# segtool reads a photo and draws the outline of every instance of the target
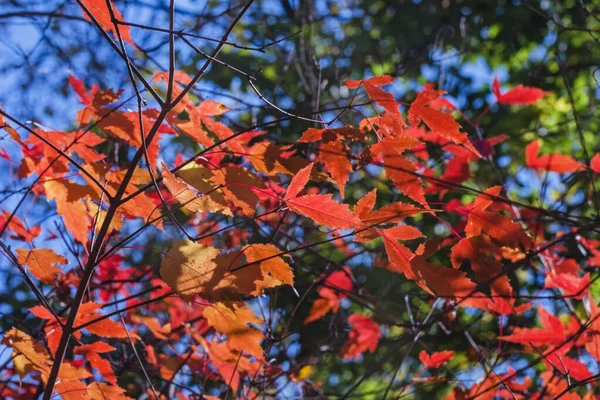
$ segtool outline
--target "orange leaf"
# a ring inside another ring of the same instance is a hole
[[[98,342],[88,345],[82,345],[75,347],[74,354],[83,355],[85,359],[106,381],[115,385],[117,384],[117,378],[113,370],[110,362],[104,358],[100,357],[99,353],[107,353],[115,350],[115,348],[103,342]]]
[[[381,89],[374,85],[366,81],[362,83],[368,96],[368,97],[396,117],[401,118],[399,107],[400,104],[395,100],[394,96],[390,93]]]
[[[221,253],[218,249],[188,240],[181,240],[174,243],[164,255],[160,267],[160,276],[168,285],[184,299],[191,299],[195,293],[206,299],[231,299],[237,292],[232,283],[235,278],[228,271],[229,267],[225,264],[217,263],[217,256]]]
[[[50,249],[35,249],[31,250],[21,249],[16,250],[19,264],[25,264],[36,278],[45,283],[50,284],[54,283],[56,278],[62,271],[61,269],[54,266],[57,264],[66,264],[68,263],[67,259]]]
[[[180,180],[170,172],[163,162],[162,167],[162,171],[163,181],[172,196],[174,196],[180,204],[184,205],[184,207],[193,212],[221,212],[224,210],[230,211],[224,204],[220,204],[216,202],[209,196],[197,196],[188,185]]]
[[[299,170],[294,176],[290,182],[285,196],[284,201],[291,199],[297,198],[298,194],[302,191],[308,182],[314,164],[310,163],[309,165]]]
[[[294,282],[294,275],[292,270],[288,263],[280,256],[281,250],[270,244],[252,244],[244,247],[243,251],[248,263],[259,263],[262,274],[262,280],[258,280],[254,281],[257,289],[250,294],[257,296],[266,288],[271,288],[285,284],[293,286]]]
[[[98,22],[103,29],[108,32],[112,32],[116,36],[118,36],[114,25],[111,16],[106,0],[82,0],[83,4],[92,15]],[[136,47],[132,40],[130,32],[129,26],[120,24],[118,29],[122,39],[134,47]],[[111,4],[112,10],[116,19],[122,21],[124,20],[121,14],[114,5]],[[84,19],[89,20],[88,14],[84,12]]]
[[[349,175],[352,171],[352,165],[349,158],[350,154],[348,149],[341,141],[337,140],[331,142],[322,144],[319,150],[318,160],[324,163],[325,169],[336,182],[338,186],[342,200],[344,199],[345,185],[349,179]]]
[[[416,174],[416,168],[414,164],[406,158],[401,155],[403,150],[415,147],[418,143],[415,139],[408,137],[399,137],[392,139],[388,139],[371,146],[371,151],[376,154],[381,154],[383,161],[387,177],[394,182],[398,190],[405,194],[414,200],[421,204],[426,204],[421,179]]]
[[[204,309],[203,315],[208,321],[209,325],[213,327],[216,331],[227,336],[228,341],[233,348],[240,351],[246,351],[250,354],[259,358],[263,358],[263,351],[259,343],[264,339],[263,333],[255,328],[248,326],[249,323],[260,324],[264,323],[260,318],[256,317],[252,311],[245,305],[240,306],[239,304],[218,302]]]
[[[89,396],[91,400],[133,400],[124,394],[125,390],[118,386],[114,385],[108,385],[104,383],[94,382],[87,386],[87,391]]]
[[[57,211],[64,219],[65,226],[71,233],[76,240],[85,245],[87,244],[88,236],[91,226],[91,222],[85,205],[81,200],[87,198],[96,198],[95,194],[88,186],[84,186],[65,180],[52,180],[44,182],[44,186],[48,200],[56,200]]]

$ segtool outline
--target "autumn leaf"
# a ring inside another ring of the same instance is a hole
[[[261,294],[264,289],[271,288],[286,284],[292,286],[294,285],[294,275],[290,266],[281,256],[282,251],[270,244],[252,244],[244,247],[243,252],[248,264],[254,263],[258,263],[262,276],[253,283],[257,286],[250,294],[257,296]]]
[[[191,299],[195,293],[207,299],[229,298],[235,290],[231,287],[234,277],[228,276],[227,267],[217,263],[216,259],[220,252],[218,249],[186,240],[181,240],[174,243],[164,255],[160,267],[160,276],[171,288],[183,298],[187,300]]]
[[[323,194],[321,195],[307,195],[286,200],[286,202],[290,210],[313,220],[316,224],[326,226],[332,229],[352,229],[358,225],[360,221],[350,210],[348,205],[339,203],[332,199],[332,194]]]
[[[131,398],[125,395],[125,390],[118,386],[114,385],[108,385],[104,383],[98,382],[93,382],[87,386],[87,392],[91,400],[131,400]]]
[[[224,204],[220,204],[214,200],[209,196],[197,195],[188,185],[173,174],[169,170],[163,163],[162,165],[162,171],[163,181],[172,196],[174,196],[177,201],[187,209],[193,212],[223,212],[227,213],[229,210]]]
[[[318,160],[324,164],[325,170],[334,180],[338,186],[342,200],[345,198],[345,186],[349,179],[349,175],[352,171],[352,165],[349,158],[349,150],[341,141],[338,140],[322,144],[319,150]]]
[[[95,342],[94,344],[82,345],[75,347],[74,354],[82,355],[85,359],[106,381],[114,385],[117,385],[117,378],[109,361],[101,357],[99,354],[111,352],[115,350],[115,348],[103,342]]]
[[[390,271],[403,273],[408,279],[414,279],[414,275],[412,271],[410,262],[414,256],[413,252],[403,245],[397,242],[400,240],[410,240],[422,237],[424,236],[419,230],[413,227],[405,225],[402,225],[391,228],[378,230],[383,240],[387,255],[391,265],[387,267]]]
[[[455,351],[444,351],[436,352],[429,354],[424,350],[419,353],[419,359],[426,367],[431,368],[438,368],[454,358]]]
[[[570,156],[557,153],[547,154],[538,157],[540,150],[540,144],[539,140],[535,140],[527,145],[525,151],[527,167],[538,170],[550,171],[560,173],[566,173],[575,172],[584,168],[583,164],[577,161]]]
[[[19,240],[26,242],[30,242],[37,237],[38,237],[41,231],[41,227],[38,225],[27,228],[18,216],[14,215],[13,214],[11,219],[11,213],[6,211],[2,211],[0,215],[0,230],[6,229],[13,232],[13,235],[9,235],[12,239]]]
[[[500,84],[497,77],[494,78],[492,91],[496,97],[498,103],[512,105],[529,105],[537,103],[541,99],[548,94],[548,93],[538,88],[530,87],[519,85],[502,94],[501,91]]]
[[[383,163],[387,178],[393,181],[399,191],[405,194],[420,204],[426,204],[421,180],[416,173],[417,168],[414,164],[401,154],[404,150],[414,148],[419,142],[411,137],[399,137],[382,141],[370,147],[373,154],[380,154],[383,160]]]
[[[336,141],[348,140],[353,141],[365,139],[366,135],[362,133],[360,129],[348,126],[338,128],[308,128],[297,141],[301,143],[308,143],[322,140],[325,143]]]
[[[263,351],[259,343],[264,339],[263,333],[258,329],[248,326],[248,324],[263,324],[262,320],[254,315],[254,314],[247,306],[234,303],[226,303],[218,302],[204,309],[203,315],[208,321],[209,325],[213,327],[216,331],[227,336],[229,344],[234,348],[240,351],[246,351],[250,354],[259,358],[263,358]]]
[[[451,256],[452,268],[459,269],[464,261],[468,260],[472,271],[474,272],[476,282],[484,284],[491,282],[490,287],[496,292],[502,295],[511,295],[512,289],[508,277],[502,274],[502,270],[503,264],[489,255],[494,253],[497,249],[485,235],[466,238],[461,240],[457,244],[452,247]]]
[[[351,291],[354,285],[351,270],[347,267],[343,267],[342,269],[331,272],[317,291],[321,298],[314,301],[308,316],[304,319],[304,324],[308,324],[317,320],[323,317],[330,311],[338,313],[340,300],[347,297],[346,293]]]
[[[290,182],[284,200],[287,201],[287,200],[297,198],[300,192],[304,189],[310,178],[310,175],[313,168],[314,163],[310,163],[309,165],[299,170],[294,176]]]
[[[113,4],[110,5],[111,9],[105,0],[81,0],[82,3],[105,31],[111,32],[118,37],[116,29],[111,16],[111,10],[117,20],[122,21],[124,20],[120,12],[115,7]],[[132,40],[129,27],[128,25],[119,24],[118,26],[119,32],[123,40],[127,42],[135,48],[136,47]],[[84,11],[84,19],[89,20],[88,14]]]
[[[18,261],[21,264],[25,264],[36,278],[45,283],[50,284],[54,283],[58,275],[62,273],[61,269],[56,267],[57,264],[66,264],[68,263],[67,259],[62,256],[57,254],[53,249],[40,249],[36,248],[31,250],[21,249],[16,249]]]
[[[71,233],[76,240],[85,245],[87,244],[91,223],[85,204],[81,200],[88,198],[96,199],[96,194],[87,186],[80,185],[66,180],[52,180],[44,182],[44,186],[48,200],[56,200],[57,211],[64,219],[65,226]]]
[[[564,325],[558,318],[547,311],[542,306],[538,306],[538,313],[542,327],[541,329],[537,328],[514,328],[512,335],[501,336],[497,339],[501,340],[526,345],[534,344],[532,345],[541,345],[548,346],[557,345],[563,342],[566,338],[566,334]]]
[[[460,144],[464,146],[476,155],[480,157],[479,153],[468,139],[466,133],[460,131],[460,126],[450,114],[447,114],[432,107],[431,104],[445,93],[444,91],[433,90],[429,90],[418,93],[417,97],[410,107],[408,113],[408,120],[413,127],[417,127],[421,121],[427,125],[431,131],[438,133],[442,136],[451,140],[456,144]]]
[[[376,350],[379,340],[382,335],[378,324],[368,317],[360,314],[354,314],[348,317],[348,322],[352,327],[347,340],[342,347],[341,354],[345,360],[354,359],[358,358],[363,353],[368,350],[372,353]]]
[[[382,75],[374,77],[364,80],[346,80],[343,84],[350,89],[354,89],[358,88],[362,84],[367,83],[371,85],[376,87],[383,86],[393,83],[396,78],[392,77],[388,75]]]

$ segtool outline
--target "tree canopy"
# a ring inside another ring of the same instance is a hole
[[[331,1],[252,0],[248,1],[135,0],[13,1],[0,10],[0,171],[0,273],[2,398],[124,399],[131,398],[184,399],[433,399],[594,399],[600,392],[600,285],[600,222],[598,116],[600,53],[600,1],[495,0]]]

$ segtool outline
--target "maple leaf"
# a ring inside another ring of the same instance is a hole
[[[321,195],[308,195],[287,200],[286,202],[291,211],[295,212],[311,219],[317,224],[326,226],[332,229],[352,229],[358,225],[360,221],[350,210],[348,205],[339,203],[332,199],[332,194],[325,194]]]
[[[283,174],[289,176],[293,176],[299,172],[303,168],[311,163],[307,160],[298,156],[284,157],[284,148],[275,144],[262,142],[254,145],[250,151],[249,161],[256,170],[270,176],[274,176],[278,174]]]
[[[44,183],[47,199],[56,201],[57,211],[64,219],[65,226],[71,233],[76,240],[85,245],[87,244],[88,236],[91,226],[91,222],[85,204],[80,200],[88,198],[96,199],[96,193],[92,191],[90,187],[81,185],[65,180],[51,180]]]
[[[421,179],[417,176],[415,165],[400,154],[406,149],[414,148],[418,143],[416,139],[406,136],[380,141],[371,147],[372,154],[380,154],[382,158],[387,177],[394,182],[399,191],[421,204],[426,204]]]
[[[417,127],[421,121],[427,125],[431,130],[452,141],[457,144],[461,144],[471,151],[476,155],[480,157],[479,153],[468,139],[466,133],[460,131],[460,126],[451,115],[443,112],[431,107],[431,103],[443,95],[446,92],[435,90],[427,90],[419,93],[414,101],[411,105],[408,112],[408,120],[413,127]]]
[[[366,138],[365,134],[361,132],[361,130],[357,128],[346,126],[347,127],[335,128],[324,128],[320,129],[316,128],[308,128],[297,141],[301,143],[308,143],[323,140],[324,143],[327,143],[340,140],[358,140]]]
[[[222,190],[218,188],[218,183],[215,182],[215,172],[210,169],[197,165],[189,165],[177,171],[176,176],[182,179],[183,183],[188,184],[198,191],[198,193],[206,197],[206,207],[209,209],[214,209],[225,215],[234,215],[226,204],[226,199]],[[179,186],[177,181],[173,186],[174,191],[171,193],[178,193],[182,200],[189,197],[190,193],[186,191],[184,186]]]
[[[484,234],[460,240],[457,244],[453,246],[451,253],[451,261],[454,269],[459,269],[464,260],[469,260],[471,269],[475,272],[475,280],[480,283],[484,283],[491,281],[490,288],[503,295],[508,295],[512,293],[512,289],[508,277],[505,275],[500,276],[502,271],[502,263],[489,256],[488,254],[494,253],[497,249]]]
[[[61,399],[68,400],[86,400],[90,399],[85,383],[78,380],[61,380],[56,383],[54,390],[55,392],[60,395]]]
[[[498,213],[485,211],[494,203],[494,198],[498,196],[503,187],[495,186],[485,190],[481,195],[479,195],[468,212],[468,218],[465,230],[468,237],[478,236],[484,233],[502,244],[511,248],[529,248],[532,244],[532,240],[522,228],[520,225],[514,222],[508,217]]]
[[[225,167],[214,171],[214,175],[211,180],[215,184],[222,187],[222,191],[224,195],[225,200],[230,201],[235,207],[239,207],[244,215],[249,216],[253,215],[256,210],[256,206],[259,200],[254,191],[256,189],[263,189],[264,185],[260,177],[245,168],[233,167]]]
[[[292,270],[288,263],[280,256],[281,252],[278,248],[270,244],[252,244],[244,247],[243,252],[248,263],[258,263],[262,274],[260,278],[254,281],[256,289],[249,294],[257,296],[266,288],[271,288],[285,284],[292,286],[294,285],[294,275]]]
[[[111,352],[115,350],[115,348],[103,342],[97,342],[95,343],[86,345],[82,345],[75,347],[74,354],[78,354],[84,356],[85,360],[90,363],[91,366],[98,371],[98,372],[106,381],[115,385],[117,384],[117,378],[113,371],[111,364],[108,360],[103,358],[98,354]]]
[[[409,217],[417,215],[424,212],[433,212],[434,210],[419,208],[407,203],[395,202],[386,205],[376,210],[367,212],[362,210],[360,219],[364,225],[372,225],[398,223]]]
[[[348,321],[352,327],[347,340],[342,347],[341,354],[345,360],[358,358],[363,353],[368,350],[372,353],[376,350],[379,340],[382,335],[378,324],[368,317],[360,314],[354,314],[348,317]]]
[[[396,78],[392,77],[388,75],[382,75],[374,77],[364,80],[346,80],[342,84],[350,89],[355,89],[361,86],[361,84],[367,83],[371,85],[376,87],[383,86],[390,84],[394,82]]]
[[[16,240],[20,240],[26,242],[30,242],[37,237],[38,237],[41,231],[41,227],[38,225],[32,227],[28,229],[23,223],[20,218],[14,215],[10,219],[11,213],[3,210],[0,216],[0,230],[8,229],[14,233],[11,237]]]
[[[340,270],[337,270],[328,275],[323,284],[317,291],[321,297],[314,302],[308,315],[304,321],[304,325],[324,317],[330,310],[334,313],[338,312],[340,300],[347,297],[345,292],[350,292],[354,285],[352,278],[352,272],[348,267],[344,267]]]
[[[284,199],[288,206],[292,211],[312,219],[315,223],[326,226],[333,229],[350,229],[360,224],[360,220],[352,213],[347,205],[339,203],[333,200],[331,194],[308,195],[297,197],[298,193],[302,190],[308,181],[313,165],[312,163],[300,170],[296,176],[291,180],[288,191]]]
[[[218,302],[204,309],[203,315],[208,321],[209,325],[213,327],[216,331],[227,336],[229,344],[235,349],[241,351],[246,351],[250,354],[259,358],[263,358],[263,351],[259,343],[264,339],[263,333],[258,329],[248,326],[248,324],[263,324],[263,320],[255,316],[253,312],[245,305],[241,305],[234,303],[226,303]]]
[[[516,86],[503,94],[501,93],[500,84],[497,77],[494,78],[492,91],[496,97],[498,103],[512,105],[533,105],[549,93],[537,88],[520,85]]]
[[[42,374],[43,379],[48,378],[52,364],[51,358],[43,344],[38,342],[34,341],[32,337],[14,327],[4,334],[2,344],[13,349],[13,360],[18,373],[22,378],[32,371],[36,371]],[[59,378],[66,381],[70,381],[87,378],[93,375],[84,369],[73,366],[71,363],[63,362],[59,372]]]
[[[103,29],[108,32],[111,32],[118,37],[115,25],[112,20],[111,13],[108,5],[105,0],[81,0],[81,1],[85,7],[96,20]],[[123,40],[127,42],[135,48],[136,47],[132,40],[129,27],[128,25],[119,24],[119,32]],[[120,12],[111,4],[112,11],[116,19],[120,21],[124,20]],[[90,20],[88,14],[84,11],[84,17],[86,20]]]
[[[91,400],[105,400],[109,399],[114,400],[131,400],[133,399],[125,395],[125,390],[118,386],[114,385],[108,385],[104,383],[97,382],[93,382],[87,386],[87,392]]]
[[[488,311],[491,311],[501,315],[520,314],[529,309],[534,305],[531,304],[523,304],[518,306],[514,306],[515,299],[511,298],[507,300],[501,296],[497,296],[495,292],[492,289],[492,298],[487,299],[487,303],[486,307]]]
[[[398,240],[410,240],[422,237],[424,236],[419,230],[411,226],[402,225],[391,228],[378,230],[379,233],[384,241],[384,244],[388,258],[391,264],[388,269],[394,272],[401,272],[409,279],[413,279],[415,277],[411,268],[410,262],[414,255],[410,250],[398,242]]]
[[[353,211],[361,220],[369,215],[369,214],[373,209],[376,203],[377,189],[374,189],[368,193],[364,196],[359,199]]]
[[[349,175],[352,171],[352,165],[349,158],[349,150],[341,141],[338,140],[322,144],[319,150],[318,160],[324,163],[325,169],[335,181],[338,186],[342,200],[344,199],[345,185],[349,179]]]
[[[562,343],[566,338],[566,333],[565,328],[561,321],[555,316],[551,314],[540,305],[538,308],[538,315],[543,329],[533,328],[513,328],[513,335],[501,336],[497,339],[501,340],[526,345],[531,343],[534,345],[541,345],[550,346]]]
[[[542,170],[560,173],[566,173],[575,172],[585,167],[577,161],[570,156],[557,153],[547,154],[538,157],[540,150],[540,144],[539,140],[535,140],[527,145],[525,152],[526,158],[526,163],[527,167],[537,170]]]
[[[235,278],[228,273],[228,267],[217,262],[217,256],[221,253],[218,249],[188,240],[181,240],[174,243],[164,255],[160,267],[160,276],[171,288],[183,298],[187,300],[191,299],[194,294],[200,294],[202,298],[210,299],[229,298],[237,292],[231,283]]]
[[[68,263],[67,259],[62,256],[57,254],[53,249],[34,249],[30,250],[22,249],[17,249],[16,251],[19,264],[26,264],[30,271],[36,278],[45,283],[50,284],[54,283],[58,275],[63,272],[60,268],[54,266],[58,264],[66,264]]]
[[[170,322],[163,325],[161,325],[156,318],[144,316],[136,315],[130,316],[131,321],[135,323],[145,327],[157,338],[163,340],[168,340],[172,331]]]
[[[587,293],[591,284],[590,278],[590,274],[586,273],[582,278],[575,275],[567,273],[559,273],[549,272],[545,278],[545,288],[554,288],[561,289],[565,295],[571,296],[580,301]]]
[[[188,185],[173,174],[169,170],[163,163],[162,165],[162,171],[163,181],[172,196],[174,196],[179,203],[192,212],[218,212],[229,211],[229,209],[223,204],[218,203],[209,196],[197,196]]]
[[[447,351],[435,352],[430,355],[424,350],[419,353],[419,359],[426,367],[431,368],[438,368],[454,358],[455,351]]]
[[[401,116],[399,108],[400,104],[394,97],[391,93],[383,90],[378,87],[367,81],[364,81],[363,84],[365,91],[370,99],[375,102],[382,107],[393,116],[400,118]]]

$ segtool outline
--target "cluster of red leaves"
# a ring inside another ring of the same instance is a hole
[[[54,204],[73,240],[89,249],[106,217],[110,219],[108,234],[117,237],[127,221],[144,221],[160,230],[165,229],[158,208],[178,209],[187,215],[197,240],[178,240],[162,256],[159,276],[149,281],[163,300],[114,320],[99,311],[119,296],[135,310],[135,280],[148,273],[129,267],[122,254],[109,254],[98,264],[90,286],[90,301],[82,304],[75,320],[73,357],[62,365],[56,390],[65,398],[126,398],[107,356],[117,348],[95,337],[135,342],[144,334],[171,344],[185,336],[192,342],[188,355],[157,353],[152,345],[145,346],[148,362],[169,383],[185,364],[209,380],[224,383],[237,393],[244,377],[270,376],[282,373],[268,362],[262,346],[265,321],[252,312],[251,299],[276,287],[294,285],[294,273],[288,253],[270,243],[250,243],[243,229],[233,229],[216,241],[217,224],[207,235],[193,219],[213,214],[259,218],[259,214],[275,214],[279,220],[260,217],[262,222],[277,224],[294,213],[325,229],[341,248],[349,244],[338,235],[346,233],[356,243],[380,244],[387,257],[374,263],[415,283],[432,297],[502,315],[524,313],[531,305],[515,305],[515,290],[507,274],[513,264],[536,252],[545,259],[545,286],[580,300],[587,296],[591,277],[573,260],[560,258],[560,245],[542,249],[543,237],[527,230],[512,207],[501,198],[502,186],[482,190],[471,203],[449,202],[444,210],[460,222],[448,226],[453,235],[442,239],[428,238],[405,220],[417,216],[437,217],[441,210],[430,207],[431,199],[442,199],[449,190],[470,179],[470,165],[493,153],[493,147],[507,139],[505,135],[472,142],[452,114],[460,111],[442,96],[445,92],[428,88],[418,93],[404,115],[399,100],[382,88],[395,80],[388,76],[345,81],[347,88],[360,90],[384,112],[363,119],[357,126],[306,129],[294,147],[272,143],[259,130],[237,135],[217,118],[230,109],[209,99],[197,104],[188,94],[162,118],[161,110],[149,108],[140,113],[118,109],[122,91],[89,89],[74,76],[69,79],[83,106],[77,117],[82,124],[95,123],[96,131],[59,132],[33,128],[24,140],[8,124],[4,127],[23,152],[17,175],[22,179],[36,174],[40,179],[33,192]],[[590,300],[590,328],[575,341],[566,340],[581,329],[576,318],[564,323],[540,306],[537,310],[542,328],[516,328],[498,340],[523,345],[523,351],[544,351],[543,362],[580,381],[592,376],[584,364],[567,354],[572,350],[584,348],[600,362],[597,340],[600,333],[596,305]],[[46,381],[66,320],[44,304],[29,310],[44,323],[45,337],[43,343],[15,328],[5,335],[3,343],[13,349],[14,370],[22,378],[30,374]],[[42,232],[42,225],[28,227],[18,218],[3,210],[0,223],[17,240],[29,245],[16,250],[16,261],[42,283],[69,288],[80,285],[78,269],[67,269],[68,259],[49,248],[34,248],[31,243]],[[353,297],[356,288],[351,269],[346,267],[327,273],[318,281],[317,298],[304,322],[308,324],[340,311],[340,300]],[[348,336],[339,350],[343,359],[356,359],[366,352],[375,352],[383,335],[377,317],[354,313],[347,317]],[[351,176],[369,166],[380,168],[395,190],[407,199],[377,206],[377,189],[366,194],[352,207],[343,201]],[[172,168],[162,161],[159,182],[151,182],[151,176],[159,173],[160,137],[185,137],[210,150]],[[558,154],[539,155],[541,145],[535,140],[524,151],[528,168],[562,173],[582,171],[586,166],[569,156]],[[146,154],[149,169],[112,166],[100,149],[107,140]],[[112,16],[121,20],[119,12],[104,1],[81,1],[103,28],[133,45],[127,27],[116,28]],[[492,88],[499,104],[526,105],[535,103],[546,94],[539,89],[519,86],[501,94],[497,79]],[[440,368],[453,358],[454,351],[418,354],[426,368]],[[452,158],[438,168],[430,167],[429,146],[440,148]],[[177,70],[173,94],[178,97],[192,78]],[[304,143],[315,143],[315,156],[310,163],[299,150]],[[149,126],[157,126],[153,140],[147,146],[139,133]],[[561,391],[566,381],[546,376],[552,393]],[[320,193],[329,182],[338,187],[340,201],[331,193]],[[496,385],[498,375],[491,376],[472,391]],[[159,72],[153,78],[157,86],[169,81],[169,73]],[[106,383],[84,383],[95,371]],[[591,163],[592,170],[600,173],[600,159],[596,154]],[[66,154],[82,161],[73,172]],[[598,259],[598,242],[585,242]],[[114,288],[106,281],[133,281]],[[128,199],[112,208],[111,198]],[[446,253],[451,257],[447,266],[439,263]],[[455,390],[449,398],[468,395]],[[505,387],[517,385],[508,378]]]

